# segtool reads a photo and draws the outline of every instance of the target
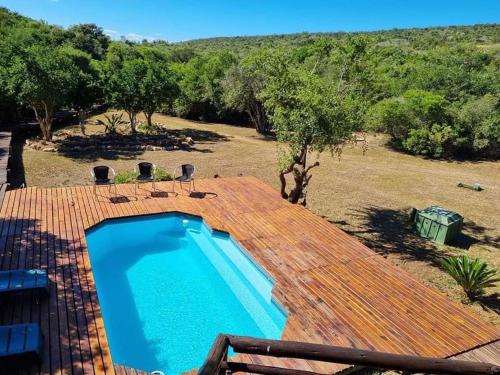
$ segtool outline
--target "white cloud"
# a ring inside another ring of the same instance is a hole
[[[127,40],[135,42],[139,42],[143,40],[152,41],[156,40],[159,38],[156,36],[147,36],[139,34],[133,33],[128,33],[123,36],[127,39]]]
[[[103,31],[105,35],[106,35],[113,39],[117,40],[123,37],[124,38],[130,41],[135,42],[141,42],[142,40],[153,41],[160,39],[161,39],[161,35],[160,33],[156,33],[151,36],[134,33],[130,32],[124,34],[116,30],[110,29],[104,29]]]
[[[110,29],[104,29],[104,34],[110,36],[110,37],[114,37],[118,36],[118,32],[114,30]]]

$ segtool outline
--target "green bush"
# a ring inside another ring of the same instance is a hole
[[[393,145],[410,153],[434,157],[442,157],[453,153],[454,141],[457,137],[457,133],[451,125],[451,117],[448,112],[448,103],[443,96],[423,90],[412,89],[404,93],[402,97],[385,99],[374,105],[367,113],[365,121],[368,129],[387,133],[392,136]]]
[[[125,170],[127,171],[122,171],[116,174],[115,179],[115,183],[118,184],[131,183],[135,182],[137,174],[134,170]],[[172,180],[172,175],[166,171],[160,168],[157,168],[155,178],[156,176],[156,181],[168,181]]]
[[[473,300],[483,294],[485,288],[494,286],[496,282],[500,281],[500,278],[495,278],[497,270],[493,268],[489,268],[487,264],[479,259],[472,260],[466,256],[459,256],[457,257],[448,257],[442,261],[442,266],[456,281],[463,289],[466,296],[471,300]]]
[[[437,124],[433,124],[430,129],[425,127],[410,130],[408,136],[402,142],[404,149],[412,153],[428,156],[439,158],[445,156],[450,147],[447,147],[454,137],[454,131],[450,126]]]
[[[159,181],[171,181],[173,178],[171,174],[164,170],[160,168],[157,168],[156,171],[156,180]]]

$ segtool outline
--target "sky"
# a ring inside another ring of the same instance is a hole
[[[0,0],[0,5],[32,18],[45,21],[65,27],[80,23],[94,23],[103,28],[114,40],[124,36],[131,40],[154,39],[161,39],[173,42],[219,36],[263,35],[305,32],[351,31],[368,31],[398,28],[457,25],[465,25],[479,23],[500,23],[500,0],[234,0]]]

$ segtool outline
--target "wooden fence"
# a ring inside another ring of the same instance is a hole
[[[294,358],[334,363],[339,363],[386,370],[396,370],[414,373],[482,375],[493,374],[500,374],[500,366],[483,363],[403,355],[308,343],[287,341],[280,341],[228,335],[221,334],[217,337],[205,362],[198,372],[199,375],[216,375],[241,372],[268,375],[313,375],[313,372],[294,369],[282,368],[246,363],[228,361],[227,355],[229,347],[233,348],[234,352],[239,353],[276,357]]]

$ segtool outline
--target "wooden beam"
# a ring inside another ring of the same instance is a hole
[[[227,359],[227,354],[229,343],[228,337],[225,335],[219,334],[213,344],[205,362],[199,370],[198,373],[200,375],[218,375],[221,371],[221,366],[223,362]]]
[[[458,374],[479,375],[500,374],[500,367],[491,364],[425,357],[420,357],[362,350],[325,345],[288,341],[279,341],[236,336],[228,336],[230,345],[239,353],[253,354],[277,357],[297,358],[309,360],[357,365],[378,368],[415,372],[421,372],[439,374]]]

